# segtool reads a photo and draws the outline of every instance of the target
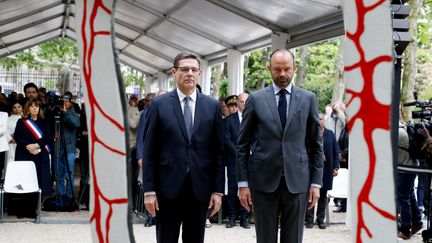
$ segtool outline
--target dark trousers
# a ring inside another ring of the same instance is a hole
[[[178,196],[172,200],[158,197],[159,209],[156,216],[156,227],[157,243],[177,243],[178,241],[180,230],[180,226],[182,226],[182,241],[186,243],[204,243],[204,236],[206,216],[208,206],[208,202],[200,202],[196,200],[192,188],[192,184],[190,174],[188,174],[183,183],[182,188]]]
[[[131,178],[130,176],[132,191],[132,206],[133,210],[136,210],[137,209],[136,200],[137,202],[138,183],[138,174],[139,174],[137,162],[136,153],[136,149],[132,149],[134,150],[131,150],[131,161],[130,159],[131,165]]]
[[[400,216],[401,222],[399,230],[406,235],[410,235],[411,226],[417,226],[422,225],[421,215],[414,193],[414,181],[416,177],[416,174],[406,173],[398,173],[397,184],[397,190],[398,200],[400,211]]]
[[[327,189],[320,188],[320,197],[318,201],[317,208],[317,214],[316,212],[317,218],[317,222],[322,223],[324,222],[325,216],[325,212],[327,200]],[[306,217],[306,223],[313,223],[313,222],[315,207],[312,208],[307,210]]]
[[[290,193],[287,188],[286,183],[283,177],[279,186],[275,192],[270,193],[256,192],[257,191],[252,192],[253,205],[254,209],[255,224],[257,239],[257,243],[277,243],[278,228],[279,214],[280,216],[281,229],[280,232],[280,243],[289,243],[302,242],[304,224],[307,202],[307,193],[295,194]]]
[[[241,219],[247,219],[248,215],[248,212],[241,205],[238,196],[238,190],[236,174],[236,170],[235,166],[227,166],[228,189],[228,195],[226,196],[227,202],[227,213],[230,219],[236,220],[238,216]]]

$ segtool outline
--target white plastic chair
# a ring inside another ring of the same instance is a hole
[[[341,198],[345,199],[347,198],[348,190],[348,169],[342,168],[338,170],[338,174],[337,176],[333,178],[333,186],[331,191],[330,189],[327,193],[326,215],[326,225],[328,226],[330,225],[329,212],[329,205],[331,198]]]
[[[0,222],[3,223],[3,217],[4,197],[5,193],[16,194],[22,194],[33,193],[38,192],[39,195],[37,205],[37,209],[35,221],[36,223],[40,223],[41,207],[41,190],[38,184],[37,175],[35,165],[33,161],[10,161],[7,166],[7,168],[3,187],[0,191]]]

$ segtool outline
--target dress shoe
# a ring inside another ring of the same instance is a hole
[[[205,227],[207,228],[211,228],[212,226],[212,225],[209,219],[208,220],[207,218]]]
[[[310,229],[313,228],[313,223],[307,223],[305,224],[306,228]]]
[[[250,229],[250,225],[247,219],[247,218],[245,219],[241,219],[240,224],[240,226],[244,228],[245,229]]]
[[[420,231],[423,227],[423,224],[419,225],[413,225],[411,228],[411,234],[413,235]]]
[[[410,236],[408,236],[403,233],[399,231],[398,233],[398,237],[404,240],[409,240],[410,238]]]
[[[317,222],[319,228],[322,229],[326,229],[326,224],[323,222]]]
[[[228,228],[233,228],[235,225],[235,221],[231,219],[227,222],[227,223],[225,227]]]
[[[345,213],[346,211],[346,209],[341,208],[343,207],[339,207],[335,210],[332,211],[335,213]]]

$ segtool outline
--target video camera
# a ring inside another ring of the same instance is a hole
[[[414,97],[415,101],[403,104],[404,107],[415,106],[421,110],[412,111],[412,118],[421,120],[418,122],[409,122],[407,125],[407,130],[409,138],[410,148],[410,154],[412,158],[419,159],[424,159],[427,157],[427,153],[425,150],[421,150],[425,140],[425,137],[420,133],[420,129],[424,127],[428,130],[431,135],[432,133],[432,100],[426,101],[418,101],[417,92],[414,92]]]
[[[428,101],[418,101],[417,92],[414,92],[414,97],[415,101],[403,104],[404,107],[414,106],[421,109],[421,110],[412,111],[412,118],[415,119],[419,119],[417,118],[424,119],[428,119],[432,118],[432,99]]]

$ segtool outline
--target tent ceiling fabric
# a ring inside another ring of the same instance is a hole
[[[179,51],[192,51],[211,64],[226,60],[227,49],[234,49],[244,53],[262,47],[271,46],[271,33],[287,33],[290,37],[286,47],[291,48],[344,34],[341,0],[269,0],[265,1],[255,0],[117,0],[115,16],[115,46],[123,63],[148,74],[153,75],[160,71],[166,72],[171,68],[173,59]],[[0,57],[6,56],[63,35],[75,40],[75,0],[7,0],[0,2]]]

